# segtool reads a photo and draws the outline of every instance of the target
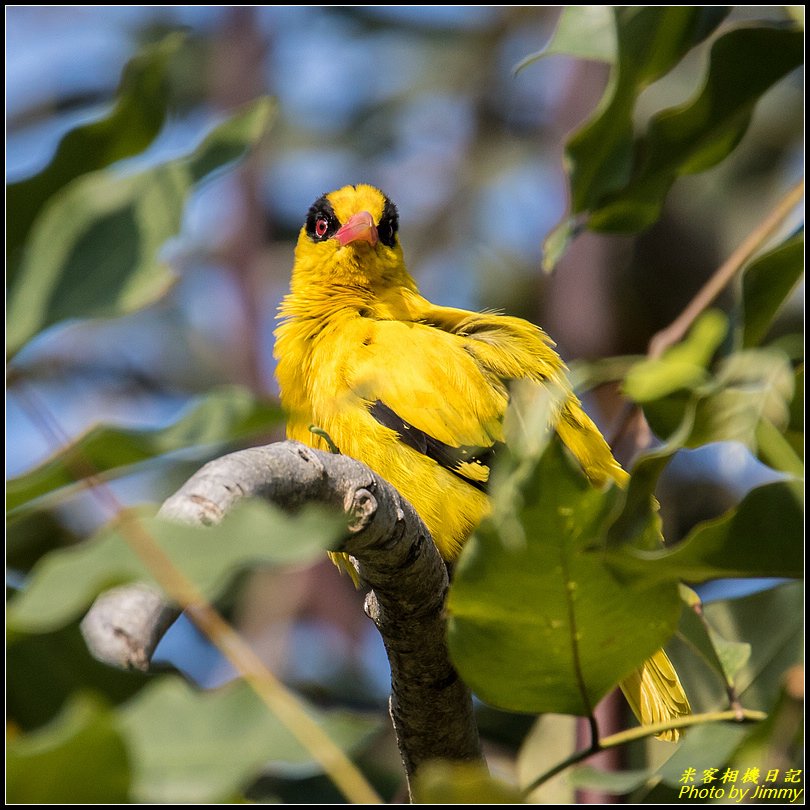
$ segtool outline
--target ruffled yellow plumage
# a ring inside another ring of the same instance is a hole
[[[523,378],[553,387],[560,394],[554,429],[596,486],[611,480],[623,486],[628,475],[614,459],[608,445],[571,390],[563,364],[544,331],[520,318],[436,306],[421,296],[406,269],[396,232],[396,210],[380,191],[368,185],[346,186],[314,203],[298,239],[290,293],[281,304],[276,340],[277,372],[283,405],[289,413],[288,436],[311,446],[323,446],[323,440],[308,430],[314,424],[326,432],[342,452],[364,462],[396,487],[416,507],[445,559],[454,560],[470,533],[490,507],[485,490],[492,450],[503,440],[502,422],[508,399],[507,382]],[[689,704],[668,657],[660,650],[621,685],[631,707],[644,724],[690,713]],[[664,737],[677,740],[678,732],[668,732]]]

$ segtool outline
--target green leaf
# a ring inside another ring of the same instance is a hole
[[[6,203],[8,213],[7,254],[10,259],[7,283],[10,290],[14,285],[21,251],[36,218],[50,197],[77,177],[105,167],[119,160],[139,153],[151,143],[163,126],[167,108],[167,68],[169,61],[186,39],[182,33],[171,33],[158,43],[145,47],[125,66],[113,108],[101,118],[72,130],[62,138],[52,159],[46,168],[26,180],[10,184],[7,188]]]
[[[681,449],[691,433],[694,419],[694,406],[685,410],[683,422],[664,444],[641,453],[634,462],[627,488],[625,501],[615,521],[609,528],[607,540],[608,547],[618,547],[629,543],[638,549],[659,550],[663,542],[662,527],[655,492],[660,476],[677,451]]]
[[[801,577],[803,570],[803,485],[797,481],[782,481],[753,488],[739,504],[719,518],[701,523],[692,530],[684,541],[665,551],[654,552],[637,550],[626,546],[610,554],[610,562],[619,568],[662,580],[699,582],[724,577]]]
[[[91,471],[95,474],[124,473],[128,467],[175,450],[231,442],[264,431],[281,420],[282,414],[277,404],[257,400],[248,390],[238,386],[223,386],[210,392],[175,423],[160,429],[130,429],[97,424],[34,469],[8,481],[6,491],[7,510],[14,510],[34,499],[75,483]]]
[[[693,608],[682,612],[678,636],[691,646],[720,677],[724,684],[733,684],[735,676],[750,658],[751,652],[751,645],[745,642],[728,641],[699,617]]]
[[[755,346],[762,342],[779,310],[798,282],[804,271],[804,242],[802,233],[792,237],[782,244],[758,258],[745,269],[742,276],[742,345],[747,348]]]
[[[686,53],[712,33],[730,11],[727,7],[649,7],[613,7],[617,34],[618,56],[608,86],[595,114],[569,141],[566,148],[566,161],[570,167],[572,211],[577,213],[595,208],[606,195],[623,187],[631,177],[634,143],[632,116],[636,99],[643,89],[670,71]]]
[[[759,769],[762,777],[777,764],[782,766],[780,783],[767,785],[772,788],[790,788],[803,790],[803,785],[784,784],[785,764],[801,772],[803,765],[804,737],[804,669],[801,664],[797,664],[786,673],[780,694],[765,720],[755,727],[732,757],[733,766],[743,773],[750,768]],[[799,800],[803,793],[796,796]]]
[[[16,284],[9,297],[7,347],[11,354],[41,330],[64,319],[121,315],[146,306],[164,295],[175,280],[175,274],[157,255],[167,239],[179,231],[184,203],[195,183],[238,158],[261,138],[269,123],[272,109],[269,99],[260,99],[214,129],[190,157],[174,160],[133,175],[121,177],[109,171],[99,171],[79,177],[49,199],[31,231]]]
[[[493,511],[468,542],[458,562],[448,599],[450,652],[462,677],[485,702],[516,711],[586,714],[606,692],[660,647],[676,629],[680,605],[677,587],[631,575],[618,577],[604,564],[604,544],[611,517],[621,493],[614,488],[603,491],[592,488],[555,439],[535,466],[519,463],[508,478],[502,475],[497,484],[511,497],[494,497]]]
[[[601,792],[611,795],[624,795],[644,784],[649,778],[649,771],[645,770],[611,771],[604,771],[588,765],[583,765],[573,769],[571,775],[571,782],[576,788]]]
[[[109,804],[124,803],[129,800],[130,775],[129,758],[126,746],[115,726],[113,714],[96,700],[86,696],[77,696],[52,723],[38,731],[9,740],[7,751],[7,801],[13,804]]]
[[[597,207],[606,196],[621,189],[629,182],[634,166],[634,149],[633,112],[637,98],[644,89],[672,69],[688,51],[709,36],[729,13],[729,7],[609,7],[614,17],[616,55],[608,84],[593,116],[571,136],[566,146],[564,163],[569,178],[572,214],[581,216],[566,216],[543,241],[543,270],[548,273],[555,267],[570,242],[582,228],[586,212]]]
[[[714,385],[706,389],[707,395],[698,400],[694,428],[688,444],[694,447],[714,441],[739,441],[755,452],[758,446],[757,429],[764,419],[784,430],[789,420],[789,402],[793,395],[794,375],[788,359],[781,351],[774,349],[749,349],[729,355],[718,367]]]
[[[237,681],[219,689],[206,692],[196,690],[179,677],[164,676],[134,698],[121,712],[119,727],[127,742],[133,762],[133,799],[143,803],[211,803],[225,801],[246,787],[266,768],[289,772],[293,767],[298,775],[320,771],[311,757],[291,733],[266,707],[244,681]],[[346,712],[323,712],[311,709],[310,714],[338,746],[348,751],[354,750],[379,728],[377,723]]]
[[[755,437],[759,458],[765,463],[775,469],[797,478],[804,478],[804,472],[803,459],[799,456],[789,440],[768,418],[762,418],[757,425]]]
[[[72,624],[54,633],[9,637],[6,658],[7,703],[6,710],[8,721],[21,728],[28,730],[44,724],[56,716],[79,690],[93,690],[104,695],[105,699],[116,704],[130,697],[147,682],[147,676],[140,672],[119,670],[101,663],[90,655],[77,624]]]
[[[743,598],[712,603],[705,606],[705,612],[710,625],[725,638],[744,638],[751,646],[751,655],[735,676],[735,683],[746,705],[768,711],[776,699],[782,686],[784,672],[795,664],[802,663],[805,639],[803,618],[804,598],[803,582],[790,582]]]
[[[538,716],[521,744],[516,764],[519,783],[524,790],[535,782],[538,776],[546,772],[554,763],[562,761],[577,750],[577,731],[578,719],[572,716],[548,713]],[[573,804],[576,799],[575,791],[570,782],[571,769],[567,769],[552,777],[539,786],[530,791],[526,797],[526,803],[554,805]]]
[[[802,64],[804,51],[803,32],[797,29],[761,23],[756,26],[739,27],[718,38],[712,46],[709,67],[703,88],[695,100],[654,115],[638,148],[640,159],[626,182],[611,187],[606,182],[588,190],[588,197],[575,196],[575,212],[589,207],[588,227],[593,231],[630,232],[646,229],[658,219],[667,193],[678,176],[704,171],[726,158],[738,144],[747,130],[755,104],[775,83]],[[586,140],[586,146],[595,145],[592,137]]]
[[[789,420],[785,436],[797,457],[803,461],[804,457],[804,365],[803,363],[794,371],[794,393],[789,406]]]
[[[660,358],[645,358],[633,366],[627,373],[622,391],[636,402],[643,403],[662,398],[676,391],[698,387],[708,379],[707,368],[715,352],[723,341],[727,333],[727,319],[719,310],[707,310],[695,321],[686,337],[679,343],[667,349]]]
[[[93,538],[77,546],[49,553],[33,568],[29,583],[10,603],[7,614],[9,630],[33,633],[50,631],[77,617],[99,592],[116,584],[132,580],[153,582],[152,574],[131,548],[129,541],[145,534],[154,539],[176,566],[210,598],[220,594],[231,581],[235,573],[251,565],[278,566],[311,561],[346,533],[346,518],[312,506],[290,517],[272,504],[257,500],[250,500],[239,504],[219,525],[205,528],[182,525],[130,511],[103,529]]]
[[[721,722],[707,724],[690,728],[683,741],[677,748],[672,756],[658,770],[658,778],[666,784],[680,789],[688,786],[682,781],[683,773],[691,768],[697,769],[695,787],[704,787],[700,781],[704,769],[721,768],[725,765],[731,754],[750,731],[750,727],[741,724]],[[686,800],[688,795],[684,794],[681,800]]]
[[[565,6],[560,14],[555,31],[551,39],[543,49],[524,58],[513,69],[513,74],[517,74],[526,67],[547,56],[563,54],[583,59],[613,63],[616,58],[616,33],[613,13],[610,6]]]
[[[430,761],[421,766],[417,772],[413,785],[414,803],[434,805],[441,804],[517,804],[524,803],[521,794],[517,788],[491,776],[485,765],[476,763]]]
[[[667,436],[683,424],[688,410],[694,409],[691,432],[683,442],[684,446],[697,447],[711,442],[728,441],[741,442],[753,452],[760,451],[761,440],[769,444],[759,455],[764,459],[770,451],[781,467],[792,474],[796,472],[795,451],[782,447],[781,433],[789,425],[791,401],[794,396],[795,376],[788,357],[780,349],[769,347],[743,350],[730,355],[720,362],[714,378],[705,373],[701,381],[700,366],[689,361],[671,360],[667,354],[659,361],[643,361],[629,372],[625,392],[643,403],[645,416],[656,435]],[[690,367],[694,370],[690,381],[685,374],[678,376],[677,370]],[[688,384],[694,387],[691,391],[678,386]],[[676,369],[672,374],[667,374],[670,365]],[[768,432],[768,425],[776,426]]]

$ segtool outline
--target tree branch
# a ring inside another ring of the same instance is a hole
[[[241,498],[263,497],[290,511],[307,502],[319,502],[343,509],[349,517],[348,534],[342,549],[350,554],[361,581],[373,589],[366,598],[366,611],[381,632],[391,666],[392,686],[390,710],[408,780],[422,762],[435,758],[463,760],[482,759],[469,690],[459,679],[448,657],[443,609],[448,583],[446,568],[428,532],[415,510],[393,487],[361,463],[346,456],[324,453],[290,441],[236,452],[208,463],[163,504],[159,515],[178,522],[199,525],[216,525]],[[98,598],[82,622],[82,630],[92,654],[101,660],[120,667],[147,669],[157,643],[181,610],[152,588],[137,584],[109,590]]]

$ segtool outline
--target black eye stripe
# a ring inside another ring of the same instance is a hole
[[[389,247],[394,247],[396,235],[398,228],[398,215],[397,208],[391,200],[386,197],[382,215],[378,225],[378,234],[381,243]]]
[[[333,237],[342,224],[337,217],[327,195],[323,195],[309,209],[305,227],[306,233],[313,242],[322,242]],[[398,215],[397,208],[389,198],[385,197],[384,208],[377,227],[380,243],[388,247],[394,247],[396,243],[396,234],[398,230]],[[319,219],[325,220],[327,224],[326,230],[319,234],[316,229]]]
[[[311,239],[316,242],[324,241],[332,237],[340,227],[340,223],[335,214],[331,204],[325,194],[315,202],[310,208],[307,216],[306,225],[306,232]],[[326,231],[319,235],[316,231],[316,224],[319,219],[325,219],[327,223],[327,227]]]

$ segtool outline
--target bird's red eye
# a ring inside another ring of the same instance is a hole
[[[315,226],[315,234],[319,237],[323,237],[326,233],[328,229],[329,225],[327,218],[321,216],[316,219]]]

